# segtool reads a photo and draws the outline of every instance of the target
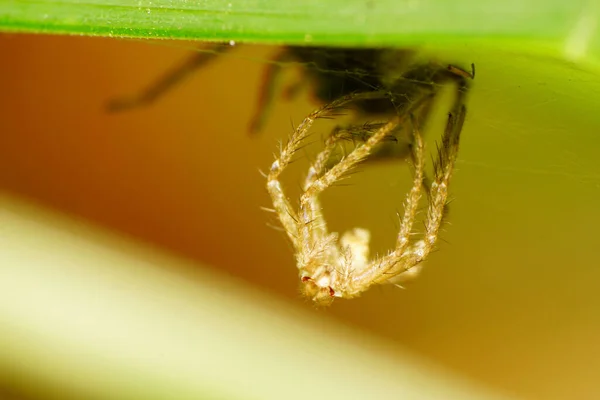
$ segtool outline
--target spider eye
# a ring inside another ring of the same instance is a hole
[[[311,277],[307,276],[302,276],[301,279],[302,283],[303,282],[311,281],[312,279]]]
[[[335,296],[335,292],[333,288],[329,287],[328,290],[329,288],[329,294],[332,298],[333,297]]]

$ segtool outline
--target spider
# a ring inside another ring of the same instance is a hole
[[[353,103],[386,100],[392,104],[399,103],[398,92],[378,91],[354,92],[343,96],[310,113],[295,130],[272,164],[267,175],[267,189],[273,204],[273,208],[293,246],[301,283],[301,292],[318,306],[330,305],[335,298],[355,298],[375,284],[397,284],[417,275],[429,253],[434,249],[446,210],[449,185],[458,151],[460,137],[466,114],[464,102],[466,84],[459,87],[434,162],[434,175],[428,190],[424,189],[425,148],[419,127],[423,121],[418,120],[419,116],[427,117],[434,95],[431,91],[420,91],[418,96],[405,103],[405,107],[371,132],[367,130],[363,141],[341,160],[329,167],[328,163],[336,146],[349,135],[353,135],[354,127],[335,129],[325,142],[324,148],[316,157],[310,166],[303,185],[298,210],[294,209],[283,189],[279,179],[281,174],[290,163],[296,151],[300,149],[314,122],[320,118],[332,118],[342,109]],[[411,154],[414,166],[414,175],[412,187],[406,198],[395,248],[383,256],[371,259],[369,253],[370,232],[362,228],[355,228],[340,235],[335,232],[329,232],[319,200],[320,194],[339,180],[350,170],[369,156],[379,144],[405,124],[409,125],[412,138]],[[418,205],[424,191],[428,194],[428,207],[424,222],[425,230],[422,240],[411,241]],[[442,71],[451,73],[463,78],[472,78],[472,74],[456,67],[429,63],[419,68],[430,69],[434,64]]]
[[[336,48],[312,46],[287,46],[266,68],[257,110],[250,124],[250,133],[256,133],[262,129],[269,106],[272,102],[275,79],[286,61],[298,62],[303,68],[303,80],[286,91],[287,97],[292,97],[308,82],[313,96],[322,106],[307,116],[296,129],[267,174],[267,188],[278,216],[294,247],[303,294],[319,305],[329,305],[335,297],[354,298],[376,284],[398,284],[417,275],[422,267],[422,263],[435,246],[440,228],[447,210],[448,187],[457,155],[460,136],[466,115],[464,100],[469,88],[468,81],[474,78],[475,68],[468,72],[458,67],[431,62],[423,63],[415,62],[416,51],[409,49],[379,48]],[[359,227],[341,234],[329,232],[320,207],[319,195],[360,162],[377,159],[405,159],[407,151],[411,156],[415,171],[413,185],[407,197],[395,248],[384,256],[369,259],[370,232]],[[278,178],[301,147],[315,119],[337,117],[339,110],[350,107],[357,112],[352,125],[336,127],[325,142],[325,146],[310,167],[305,180],[298,210],[293,209]],[[427,179],[424,170],[424,146],[421,132],[442,85],[449,82],[456,85],[456,97],[439,147],[432,180]],[[217,55],[229,50],[231,46],[217,45],[207,52],[195,54],[182,66],[171,71],[137,96],[113,100],[108,107],[113,112],[151,103],[194,70],[215,59]],[[423,239],[411,242],[412,230],[416,218],[418,205],[424,192],[429,200]],[[356,145],[346,157],[336,158],[335,151],[349,138]],[[410,137],[406,146],[389,146],[388,142],[396,142],[409,125]],[[359,123],[360,118],[385,117],[386,123]]]

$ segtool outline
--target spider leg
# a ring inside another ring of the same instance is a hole
[[[409,247],[405,247],[401,253],[396,250],[391,253],[382,260],[379,276],[373,279],[374,283],[392,282],[395,277],[408,271],[423,261],[433,249],[436,243],[446,210],[449,183],[454,167],[458,152],[460,136],[466,115],[466,107],[462,104],[457,107],[456,113],[449,113],[447,125],[439,147],[437,159],[434,165],[434,177],[431,186],[429,203],[425,225],[425,234],[423,239]]]
[[[442,140],[441,145],[438,149],[438,157],[437,161],[434,165],[434,180],[431,186],[431,199],[428,211],[425,227],[425,246],[423,250],[423,258],[429,253],[435,244],[443,219],[448,196],[448,186],[458,154],[460,136],[466,115],[466,107],[461,104],[454,113],[449,113],[448,122]]]
[[[417,128],[422,140],[422,136],[420,134],[425,128],[426,124],[429,119],[434,103],[436,99],[437,93],[433,93],[433,94],[429,96],[429,100],[425,101],[418,111],[419,116],[417,119],[419,124]],[[430,189],[432,180],[428,175],[426,171],[423,171],[422,184],[422,188],[426,194],[429,199],[430,197]],[[416,166],[419,161],[415,158],[418,153],[414,148],[411,153],[412,163]],[[413,132],[413,143],[411,143],[412,146],[416,146],[414,139],[415,136]]]
[[[401,222],[399,232],[397,239],[395,252],[400,255],[404,252],[409,242],[410,236],[418,208],[419,200],[420,200],[423,186],[425,158],[424,153],[424,142],[414,117],[411,114],[411,118],[413,137],[413,147],[412,156],[414,169],[413,185],[405,201],[404,212]]]
[[[424,143],[416,121],[414,116],[411,114],[411,120],[413,139],[414,144],[412,150],[413,150],[414,170],[413,185],[405,201],[404,211],[401,222],[395,249],[389,254],[381,259],[374,261],[362,271],[354,276],[354,284],[357,292],[362,291],[373,283],[381,283],[398,274],[405,271],[402,267],[405,263],[399,263],[408,247],[420,199],[422,195],[425,163],[425,156]],[[398,268],[402,272],[395,272]]]
[[[421,193],[424,163],[424,150],[420,136],[413,122],[413,131],[415,135],[415,175],[412,188],[408,195],[395,249],[387,255],[370,263],[361,273],[354,276],[354,285],[355,295],[376,283],[394,283],[406,274],[414,270],[428,255],[435,246],[444,215],[448,194],[448,187],[458,152],[459,141],[466,114],[466,107],[461,104],[456,107],[457,113],[449,113],[447,125],[439,147],[437,159],[434,165],[434,176],[430,191],[429,205],[425,225],[425,238],[412,245],[409,244],[409,238],[415,218],[418,203]]]
[[[271,197],[275,209],[283,226],[297,251],[302,250],[303,238],[310,238],[310,224],[314,218],[312,207],[306,206],[309,209],[304,214],[301,220],[297,216],[282,188],[279,178],[282,172],[290,163],[295,153],[301,146],[302,141],[306,138],[315,120],[321,117],[326,117],[334,113],[341,107],[357,99],[368,98],[372,98],[376,96],[384,96],[385,94],[381,92],[367,92],[347,95],[314,111],[305,118],[297,127],[290,138],[287,144],[282,148],[279,156],[272,164],[267,176],[267,189]]]
[[[320,193],[340,179],[343,174],[347,172],[370,155],[375,147],[383,141],[390,138],[400,125],[400,123],[405,115],[411,115],[412,111],[420,109],[429,97],[425,96],[414,103],[407,113],[396,115],[386,123],[382,124],[375,132],[366,136],[364,142],[355,147],[350,153],[317,179],[312,180],[310,186],[305,187],[305,190],[300,199],[300,215],[304,237],[309,237],[310,225],[314,218],[311,205],[312,199],[317,197]],[[371,94],[372,98],[377,98],[377,93],[381,93],[385,96],[386,92],[370,92],[366,93],[360,93],[355,96]],[[423,181],[422,174],[419,182]],[[332,153],[327,153],[328,158]]]
[[[152,103],[196,70],[214,59],[220,54],[232,48],[230,44],[218,44],[207,49],[203,49],[191,55],[185,62],[169,71],[138,94],[128,97],[115,98],[108,102],[107,106],[108,112],[119,112],[148,105]]]
[[[437,150],[437,158],[434,164],[434,173],[433,180],[429,186],[427,176],[422,175],[422,182],[431,188],[427,191],[429,203],[425,225],[425,234],[423,239],[409,247],[405,246],[401,249],[402,229],[396,249],[379,261],[375,268],[371,268],[377,275],[370,277],[373,283],[394,283],[405,275],[418,270],[417,266],[428,256],[435,246],[442,223],[447,211],[448,189],[449,183],[457,157],[460,138],[466,115],[465,98],[469,89],[469,80],[473,79],[474,73],[469,73],[455,67],[448,66],[449,76],[446,78],[455,80],[458,86],[452,110],[448,115],[448,119],[441,143]],[[428,116],[431,103],[426,102],[422,111],[422,115]],[[413,157],[414,159],[419,152],[414,152]],[[407,209],[405,207],[405,218]]]
[[[324,149],[319,153],[310,167],[304,183],[303,190],[306,191],[311,187],[314,182],[324,174],[326,170],[332,167],[331,159],[335,149],[341,141],[346,140],[348,135],[359,131],[362,127],[364,130],[364,125],[357,125],[344,128],[336,127],[325,141]],[[307,212],[311,221],[312,239],[314,241],[318,240],[327,235],[327,227],[321,210],[322,210],[318,196],[314,196],[307,199]],[[376,130],[385,124],[376,124]]]
[[[367,160],[369,163],[390,161],[391,160],[403,162],[408,162],[409,156],[414,166],[419,162],[414,158],[417,153],[413,147],[416,146],[414,133],[408,139],[400,139],[405,133],[403,127],[400,126],[389,134],[377,147],[373,149]],[[357,142],[365,142],[384,123],[368,123],[364,124],[352,125],[342,128],[338,128],[347,138],[353,142],[355,147]],[[417,128],[422,133],[430,115],[435,99],[435,95],[428,95],[419,107],[415,107],[412,120],[413,125],[418,122]],[[426,171],[423,171],[422,188],[428,197],[431,180],[427,175]],[[331,157],[327,164],[327,169],[339,162],[339,157]]]
[[[326,169],[326,164],[335,148],[342,138],[334,131],[326,140],[324,149],[319,153],[309,169],[304,183],[303,190],[306,191],[313,183],[317,179],[323,174]],[[307,217],[311,222],[311,239],[314,243],[327,235],[327,227],[322,212],[322,208],[318,196],[308,198],[306,211]]]
[[[438,64],[435,69],[436,73],[439,77],[433,80],[440,80],[440,82],[453,82],[457,85],[456,92],[456,97],[454,101],[454,107],[452,111],[453,115],[459,115],[461,106],[464,108],[465,99],[470,87],[470,81],[474,80],[475,72],[475,65],[471,63],[471,73],[459,67],[452,65],[448,65],[444,67]],[[420,116],[419,121],[421,121],[420,129],[422,131],[430,116],[435,99],[438,95],[438,90],[434,88],[431,92],[429,100],[424,101],[419,111]],[[432,187],[432,181],[429,176],[425,173],[423,180],[423,188],[427,194],[428,198],[431,198],[430,188]],[[415,162],[414,157],[415,152],[413,152],[413,163]],[[443,211],[448,212],[447,209]],[[447,204],[444,206],[447,208]]]
[[[263,126],[274,96],[276,81],[281,72],[281,63],[289,59],[290,55],[287,51],[283,51],[266,67],[263,73],[262,82],[259,93],[259,97],[257,103],[256,110],[251,120],[249,127],[249,133],[254,134],[259,132]]]
[[[365,123],[357,123],[344,126],[336,126],[332,133],[340,139],[339,141],[352,142],[352,148],[356,147],[359,143],[364,143],[386,123],[384,122],[369,122]],[[406,158],[406,151],[409,147],[404,143],[398,143],[398,136],[396,132],[392,132],[385,137],[379,145],[374,148],[368,158],[368,162],[372,160],[374,155],[382,152],[381,150],[386,153],[384,157],[388,158],[397,157],[402,159]],[[343,159],[346,154],[346,148],[340,145],[340,152],[331,152],[328,160],[326,160],[325,169],[330,169]],[[397,131],[402,130],[400,126],[395,130]]]
[[[395,117],[384,125],[364,143],[359,145],[342,160],[316,179],[312,180],[311,184],[305,190],[300,199],[301,221],[305,226],[310,225],[314,213],[310,212],[311,208],[312,199],[316,197],[327,188],[337,181],[341,176],[363,160],[370,154],[371,150],[395,129],[400,124],[400,117]]]

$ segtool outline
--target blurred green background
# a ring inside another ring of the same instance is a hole
[[[476,63],[477,73],[451,191],[455,199],[439,251],[432,255],[422,276],[405,290],[392,287],[374,288],[359,299],[335,302],[329,310],[317,312],[315,318],[334,319],[370,331],[481,382],[528,399],[600,398],[596,371],[600,370],[600,268],[597,259],[600,219],[600,134],[600,80],[593,60],[565,61],[554,46],[532,42],[528,46],[499,41],[492,47],[470,40],[423,48],[441,59],[464,64]],[[0,35],[4,62],[0,64],[3,87],[0,99],[0,188],[41,202],[210,265],[274,294],[282,301],[309,307],[297,294],[297,270],[285,236],[266,225],[274,220],[258,207],[270,205],[259,170],[268,168],[279,140],[290,134],[290,120],[297,124],[314,106],[304,94],[297,103],[280,102],[273,108],[265,133],[249,138],[246,128],[255,106],[264,63],[279,50],[275,47],[243,45],[201,70],[152,106],[120,114],[105,113],[105,103],[115,96],[134,93],[189,55],[191,45],[88,38],[17,35]],[[401,207],[411,172],[402,163],[361,167],[345,187],[335,187],[324,196],[326,215],[335,230],[359,225],[373,230],[375,249],[381,251],[394,243],[396,210]],[[296,165],[287,180],[291,195],[296,193],[305,160]],[[428,133],[430,149],[443,123],[443,108]]]

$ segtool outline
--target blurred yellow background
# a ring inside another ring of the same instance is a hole
[[[383,336],[473,379],[530,399],[600,398],[600,365],[600,263],[596,260],[600,225],[599,102],[600,78],[584,69],[534,55],[523,56],[507,51],[499,54],[466,45],[446,50],[442,56],[477,65],[477,74],[452,189],[454,200],[440,250],[430,257],[423,275],[405,290],[392,287],[374,288],[358,299],[336,301],[329,310],[314,310],[316,317],[336,319]],[[276,221],[258,207],[270,205],[259,170],[268,168],[278,143],[314,106],[306,99],[293,103],[279,102],[272,110],[265,133],[249,138],[246,127],[255,107],[264,61],[274,55],[277,48],[243,46],[205,67],[151,106],[119,114],[107,114],[105,104],[116,96],[135,93],[189,55],[192,45],[88,38],[2,35],[2,93],[0,97],[0,188],[132,236],[227,272],[301,307],[312,307],[299,297],[293,255],[284,235],[266,225]],[[373,230],[374,249],[381,252],[394,243],[396,209],[400,209],[411,173],[403,164],[384,164],[361,167],[348,186],[332,188],[323,201],[333,230],[362,226]],[[290,194],[297,193],[302,160],[289,177]],[[431,145],[443,121],[443,110],[428,135]],[[536,64],[550,65],[541,73]]]

